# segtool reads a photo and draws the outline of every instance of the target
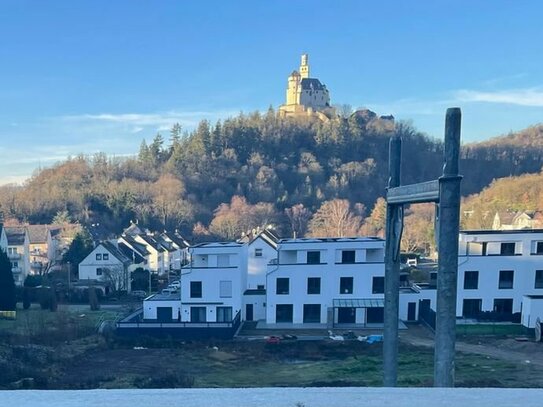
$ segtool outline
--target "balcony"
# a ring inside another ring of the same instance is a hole
[[[21,254],[19,253],[8,253],[8,258],[11,260],[17,260],[21,258]]]
[[[14,274],[18,274],[22,273],[22,268],[20,267],[13,267],[12,269],[12,273]]]

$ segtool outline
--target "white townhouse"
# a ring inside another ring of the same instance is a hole
[[[11,263],[14,280],[16,285],[23,285],[25,278],[31,273],[30,264],[29,239],[27,228],[23,226],[19,227],[4,227],[7,243],[7,254]]]
[[[339,324],[352,325],[363,325],[383,322],[384,290],[384,253],[385,241],[379,238],[369,237],[357,237],[353,238],[320,238],[280,239],[278,246],[278,258],[275,264],[269,264],[266,287],[267,293],[266,324],[291,323],[296,324],[313,323],[333,325]]]
[[[523,307],[523,296],[534,296],[543,295],[543,229],[531,229],[527,230],[493,230],[461,231],[459,237],[458,280],[457,311],[457,317],[475,317],[482,311],[493,311],[503,314],[508,314],[521,312]]]
[[[183,265],[185,265],[188,261],[188,249],[190,245],[177,231],[173,232],[165,231],[155,237],[156,241],[165,249],[164,258],[165,269],[172,271],[179,271]]]
[[[78,279],[79,285],[95,283],[103,288],[104,294],[108,294],[111,289],[118,291],[131,291],[130,280],[130,268],[131,262],[129,258],[125,256],[113,242],[107,241],[103,241],[94,248],[80,263],[78,267]]]
[[[246,287],[247,271],[247,245],[234,242],[215,242],[196,245],[189,249],[191,262],[181,269],[180,283],[181,287],[181,313],[180,318],[181,322],[231,322],[242,309],[242,297]]]
[[[264,229],[256,228],[237,241],[240,243],[247,243],[248,247],[247,282],[247,289],[252,290],[264,290],[266,287],[266,276],[268,265],[271,261],[277,258],[277,247],[279,239],[270,229]]]

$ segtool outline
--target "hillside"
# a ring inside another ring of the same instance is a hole
[[[223,229],[233,222],[238,222],[238,229],[273,222],[285,235],[292,232],[286,210],[302,204],[305,218],[316,212],[323,202],[335,199],[347,199],[358,220],[369,215],[378,198],[384,195],[387,180],[388,142],[391,134],[392,122],[390,118],[380,118],[370,111],[360,111],[347,118],[343,118],[325,123],[315,119],[283,119],[271,109],[264,114],[241,115],[213,124],[203,121],[194,132],[186,133],[177,125],[173,127],[167,141],[158,133],[150,144],[142,142],[138,156],[127,159],[113,159],[101,154],[90,157],[82,155],[65,161],[35,174],[23,187],[0,187],[0,204],[6,217],[36,223],[50,222],[58,212],[67,211],[71,218],[86,225],[99,224],[106,230],[117,233],[132,220],[137,219],[152,228],[178,228],[190,236],[195,224],[199,233],[206,234],[213,219],[220,215]],[[463,192],[465,196],[478,192],[496,178],[540,171],[543,161],[543,147],[536,143],[542,127],[534,127],[515,135],[507,136],[507,143],[498,138],[481,143],[467,145],[462,152],[461,171],[464,175]],[[431,179],[440,175],[442,163],[442,141],[432,140],[406,123],[396,123],[396,129],[403,137],[403,169],[402,182],[406,184]],[[239,218],[244,211],[250,214],[239,227]],[[532,148],[522,147],[533,137]]]

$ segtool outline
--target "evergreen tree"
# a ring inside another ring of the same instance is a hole
[[[0,310],[5,311],[11,311],[16,309],[16,301],[15,284],[13,276],[12,271],[11,263],[6,253],[0,248]]]
[[[93,250],[94,246],[92,238],[86,229],[81,230],[83,231],[77,233],[68,250],[64,255],[63,260],[65,262],[69,262],[75,267]]]

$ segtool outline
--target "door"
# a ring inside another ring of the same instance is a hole
[[[253,304],[246,304],[246,313],[245,317],[246,321],[253,321],[254,317],[253,310]]]
[[[384,322],[384,308],[382,307],[371,307],[366,309],[366,319],[367,323],[378,323],[380,324]]]
[[[407,320],[410,321],[415,321],[416,319],[416,302],[409,302],[408,305]]]
[[[172,322],[172,307],[157,307],[157,321],[160,322]]]
[[[463,301],[463,305],[462,316],[466,318],[478,318],[481,312],[482,306],[482,299],[464,299]]]
[[[206,322],[206,307],[191,307],[191,313],[190,311],[191,317],[191,322],[195,323]]]
[[[340,324],[344,323],[347,324],[354,324],[356,321],[356,308],[352,307],[339,307],[338,310],[338,323]]]

